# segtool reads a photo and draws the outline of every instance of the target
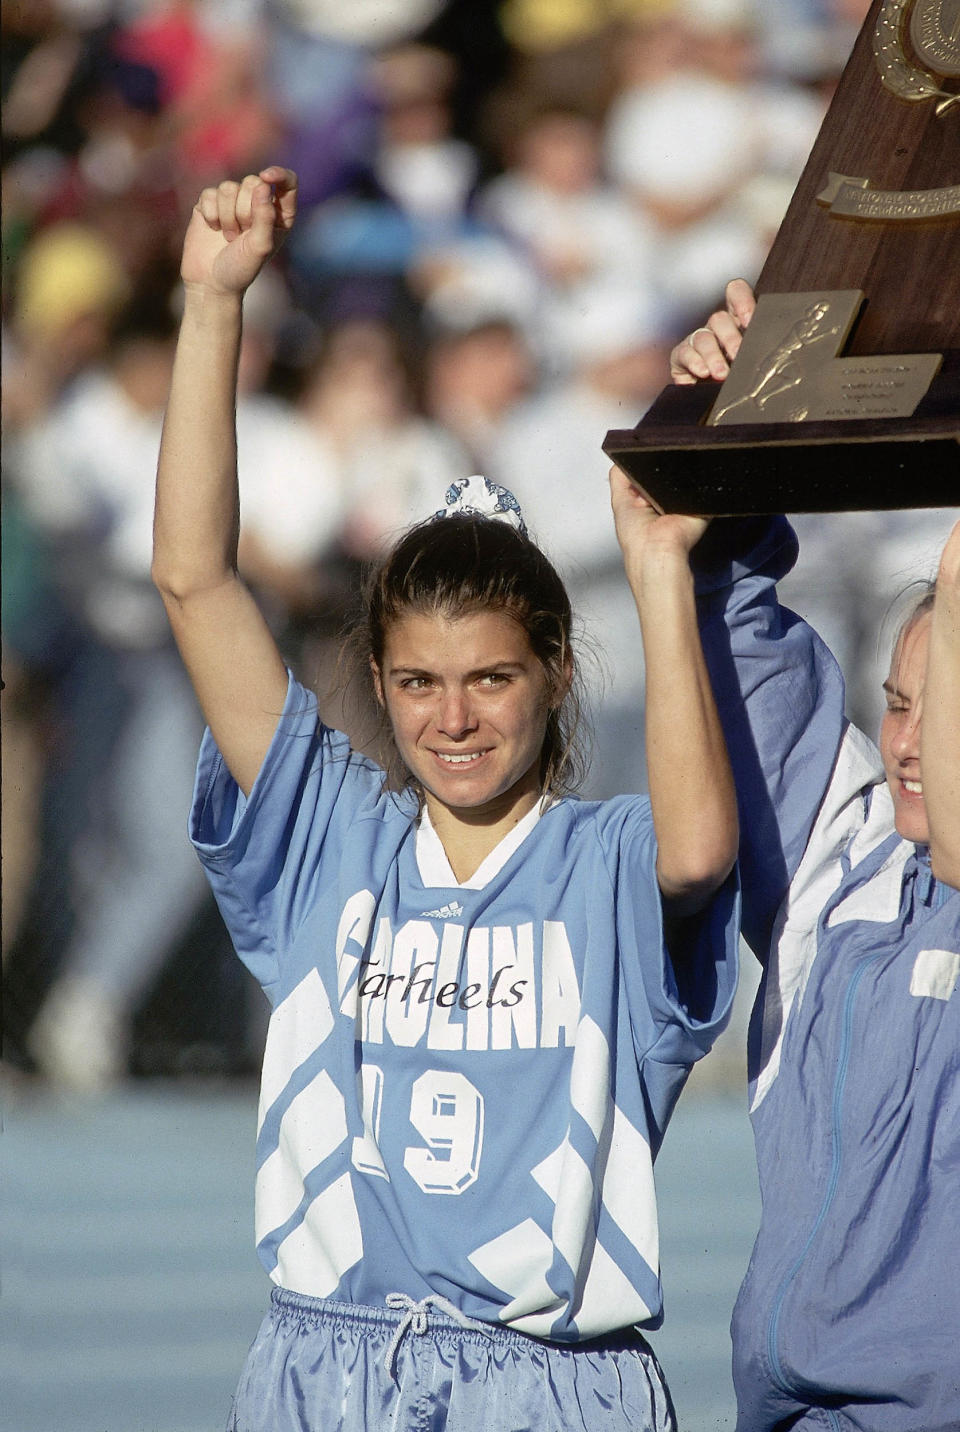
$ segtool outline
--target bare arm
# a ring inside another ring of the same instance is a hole
[[[925,804],[930,826],[932,868],[937,878],[960,889],[960,522],[953,529],[941,557],[932,619],[921,732],[921,767]]]
[[[235,183],[204,190],[193,212],[185,239],[182,264],[185,303],[161,445],[155,508],[153,578],[163,598],[174,634],[205,716],[234,780],[248,793],[258,773],[284,703],[287,681],[283,661],[256,603],[236,572],[239,522],[235,420],[236,386],[243,294],[294,220],[296,176],[275,166]]]
[[[657,872],[660,888],[671,914],[688,916],[701,908],[729,874],[736,858],[739,834],[736,797],[730,765],[700,642],[689,553],[707,526],[703,519],[657,514],[617,467],[610,474],[612,505],[627,576],[638,608],[646,666],[646,736],[649,789],[658,849]]]

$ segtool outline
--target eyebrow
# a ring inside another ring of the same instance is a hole
[[[894,696],[909,702],[910,698],[905,692],[893,683],[888,680],[882,683],[882,689],[889,695]]]
[[[490,673],[516,671],[523,670],[523,663],[505,659],[484,664],[465,673],[464,678],[468,680]],[[423,668],[412,665],[408,666],[402,664],[389,668],[388,675],[392,677],[400,675],[425,676],[431,677],[438,674],[428,668]]]

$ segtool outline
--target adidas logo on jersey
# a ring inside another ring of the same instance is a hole
[[[439,908],[425,911],[421,913],[423,918],[439,918],[441,919],[458,917],[463,914],[464,907],[458,901],[453,901]]]

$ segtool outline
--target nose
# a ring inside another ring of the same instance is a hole
[[[917,702],[906,712],[901,717],[896,726],[891,743],[892,752],[898,761],[903,762],[919,758],[922,709],[921,703]]]
[[[477,724],[471,705],[468,692],[456,687],[451,687],[444,690],[441,696],[437,720],[438,731],[453,739],[461,739],[475,729]]]

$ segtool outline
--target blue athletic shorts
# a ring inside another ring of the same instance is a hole
[[[643,1337],[633,1328],[576,1345],[548,1343],[505,1327],[464,1320],[453,1308],[391,1295],[392,1306],[364,1307],[277,1290],[244,1366],[227,1432],[423,1432],[677,1432],[674,1412],[659,1364]]]

